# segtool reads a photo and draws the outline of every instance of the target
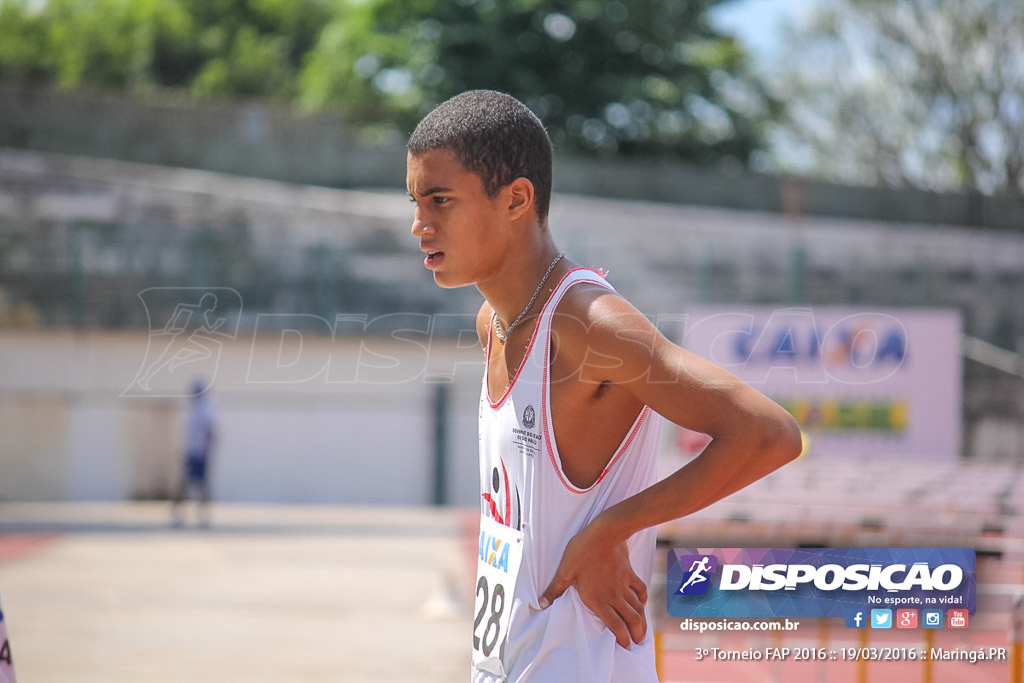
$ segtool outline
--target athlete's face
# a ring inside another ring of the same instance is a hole
[[[436,149],[417,155],[409,154],[407,158],[407,190],[416,207],[411,233],[420,240],[421,250],[426,254],[424,265],[433,273],[435,281],[441,287],[449,288],[481,283],[498,272],[504,252],[502,242],[504,214],[501,210],[503,191],[493,198],[487,197],[481,177],[466,170],[450,150]]]

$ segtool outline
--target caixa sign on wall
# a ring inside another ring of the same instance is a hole
[[[795,416],[810,439],[810,452],[825,455],[841,454],[923,457],[949,459],[957,457],[960,443],[961,373],[960,347],[961,321],[957,311],[930,309],[856,309],[844,307],[783,308],[745,307],[738,308],[700,307],[688,311],[681,333],[683,346],[727,369],[779,402]]]

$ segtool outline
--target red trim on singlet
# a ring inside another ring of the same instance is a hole
[[[494,317],[498,314],[494,311],[489,325],[487,343],[485,353],[484,392],[488,403],[493,410],[499,408],[510,393],[525,365],[530,355],[536,340],[539,324],[535,326],[522,361],[513,377],[497,402],[492,401],[489,389],[489,374],[491,343]],[[570,270],[562,277],[552,291],[557,291],[562,284],[572,273],[582,270],[593,270],[585,267],[578,267]],[[538,316],[538,324],[551,302],[550,296],[542,308]]]
[[[607,476],[635,438],[648,415],[649,407],[645,405],[635,420],[633,425],[620,444],[596,481],[588,487],[582,489],[572,484],[565,475],[561,465],[559,454],[555,452],[556,447],[553,421],[549,424],[549,409],[548,405],[550,389],[549,379],[551,334],[550,329],[545,346],[545,356],[542,373],[541,412],[545,443],[549,459],[558,478],[564,487],[572,493],[582,494],[590,492]],[[613,292],[612,287],[589,278],[578,282],[603,285]],[[574,270],[590,270],[600,278],[601,274],[587,268],[578,268]],[[560,287],[565,278],[558,283]]]
[[[557,447],[553,425],[553,421],[549,429],[548,391],[542,391],[542,422],[544,426],[544,439],[550,462],[558,478],[564,487],[572,493],[583,494],[590,492],[606,477],[631,444],[648,416],[650,409],[646,404],[642,409],[631,428],[595,482],[586,488],[579,488],[572,484],[565,475],[560,462],[560,456],[554,451]],[[545,363],[544,374],[544,386],[548,388],[548,365]]]

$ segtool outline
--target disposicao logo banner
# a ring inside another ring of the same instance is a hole
[[[710,549],[676,548],[668,552],[667,589],[668,613],[673,617],[720,617],[743,618],[785,617],[843,617],[851,610],[895,608],[967,610],[973,616],[976,608],[976,557],[973,550],[962,548],[726,548]]]

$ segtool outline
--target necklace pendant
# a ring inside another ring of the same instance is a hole
[[[520,322],[533,305],[543,288],[553,270],[559,261],[565,256],[565,252],[560,252],[551,263],[526,306],[516,318],[506,329],[504,333],[501,332],[499,319],[496,310],[494,317],[494,326],[495,333],[499,341],[504,343],[513,330]]]

